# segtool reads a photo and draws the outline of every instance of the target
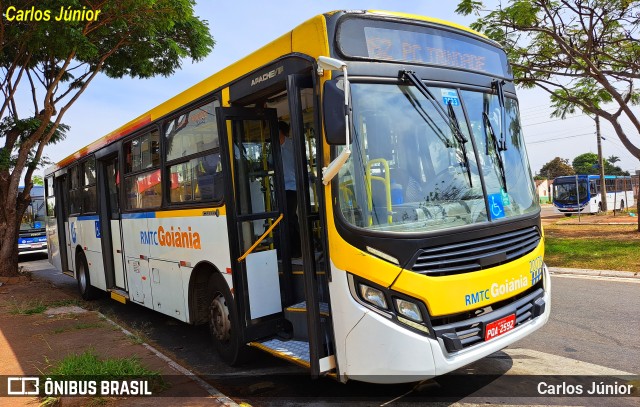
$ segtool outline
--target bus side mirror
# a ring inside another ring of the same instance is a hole
[[[337,80],[331,80],[324,83],[323,102],[323,118],[326,137],[328,145],[345,145],[346,130],[345,115],[346,115],[345,106],[345,97],[344,90],[339,88]]]

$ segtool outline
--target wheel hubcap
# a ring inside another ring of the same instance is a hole
[[[217,293],[211,304],[210,311],[210,322],[212,333],[217,340],[223,342],[229,340],[230,337],[231,325],[229,317],[229,311],[224,297],[221,293]]]

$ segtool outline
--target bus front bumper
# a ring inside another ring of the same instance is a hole
[[[481,342],[451,353],[441,337],[428,337],[406,329],[382,315],[367,308],[352,299],[341,304],[344,314],[350,314],[353,318],[360,317],[349,332],[336,325],[337,354],[341,381],[354,380],[376,383],[400,383],[424,380],[456,370],[498,351],[527,336],[544,325],[548,320],[550,313],[550,283],[548,269],[544,265],[544,291],[542,296],[545,306],[541,315],[517,326],[507,333],[485,342]],[[332,303],[335,311],[334,295],[336,291],[332,290]],[[344,342],[340,343],[340,332],[344,332]],[[354,307],[348,311],[344,306]]]

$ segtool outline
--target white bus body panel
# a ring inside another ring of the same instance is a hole
[[[120,288],[127,290],[126,282],[125,269],[123,259],[122,243],[121,239],[120,222],[119,220],[111,220],[110,223],[112,236],[111,236],[113,255],[113,261],[115,276],[115,285]]]
[[[545,301],[547,305],[543,315],[516,328],[511,332],[489,341],[452,354],[448,353],[444,345],[437,340],[414,333],[393,322],[386,317],[359,304],[351,295],[346,272],[337,268],[331,262],[332,276],[330,288],[336,345],[336,353],[341,382],[353,379],[376,383],[399,383],[426,379],[452,371],[498,351],[538,329],[547,322],[550,312],[550,283],[548,269],[544,268]]]
[[[82,216],[75,218],[76,240],[76,246],[72,244],[73,253],[76,253],[76,247],[78,245],[82,248],[86,258],[90,277],[91,285],[102,290],[106,290],[106,285],[103,260],[101,242],[101,237],[100,222],[97,215],[93,216]]]
[[[64,229],[66,245],[67,257],[67,270],[63,270],[63,272],[72,271],[75,278],[75,266],[74,268],[75,260],[75,248],[76,244],[75,231],[75,218],[67,220],[64,224]],[[72,234],[74,237],[74,241],[72,242],[71,238]],[[74,229],[73,233],[71,233],[72,226]]]
[[[282,312],[281,296],[279,278],[277,252],[276,250],[269,250],[250,254],[246,258],[246,263],[247,281],[251,319],[255,319],[281,312]]]
[[[60,249],[60,243],[58,235],[58,231],[57,222],[56,218],[47,217],[47,224],[46,228],[47,232],[47,245],[48,257],[50,262],[58,271],[62,272],[62,263]]]
[[[127,279],[131,299],[148,307],[189,323],[188,303],[189,284],[193,268],[201,262],[211,263],[222,273],[231,288],[231,275],[226,272],[230,268],[229,243],[226,216],[180,216],[180,210],[170,212],[146,213],[124,216],[121,221]],[[166,216],[174,213],[179,216],[174,217],[155,217],[159,214]],[[179,243],[176,238],[176,232],[180,236]]]

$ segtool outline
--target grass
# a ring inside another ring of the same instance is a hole
[[[49,308],[53,308],[65,306],[74,305],[82,307],[83,303],[75,299],[61,300],[46,303],[40,299],[35,299],[24,302],[19,302],[13,299],[10,304],[10,313],[14,315],[29,315],[40,314]]]
[[[604,270],[640,271],[640,256],[638,256],[638,241],[626,241],[592,238],[587,239],[581,238],[561,238],[547,237],[545,249],[545,260],[550,266],[574,268],[582,268]]]
[[[104,324],[100,323],[90,323],[80,322],[70,326],[58,328],[53,331],[54,334],[57,334],[74,330],[81,330],[86,329],[99,328],[104,326]]]
[[[13,300],[10,305],[10,313],[14,315],[30,315],[39,314],[43,312],[47,309],[47,305],[42,302],[42,300],[32,300],[25,302],[18,302]]]
[[[92,348],[82,353],[69,355],[48,369],[47,376],[58,376],[69,377],[90,376],[94,380],[130,380],[138,378],[148,380],[150,384],[150,389],[154,394],[167,388],[167,384],[163,380],[159,372],[150,370],[143,366],[137,357],[119,358],[107,358],[101,359]],[[53,406],[59,403],[60,397],[49,396],[41,400],[41,406]],[[101,405],[106,403],[105,398],[98,396],[92,396],[89,401],[89,405]]]

